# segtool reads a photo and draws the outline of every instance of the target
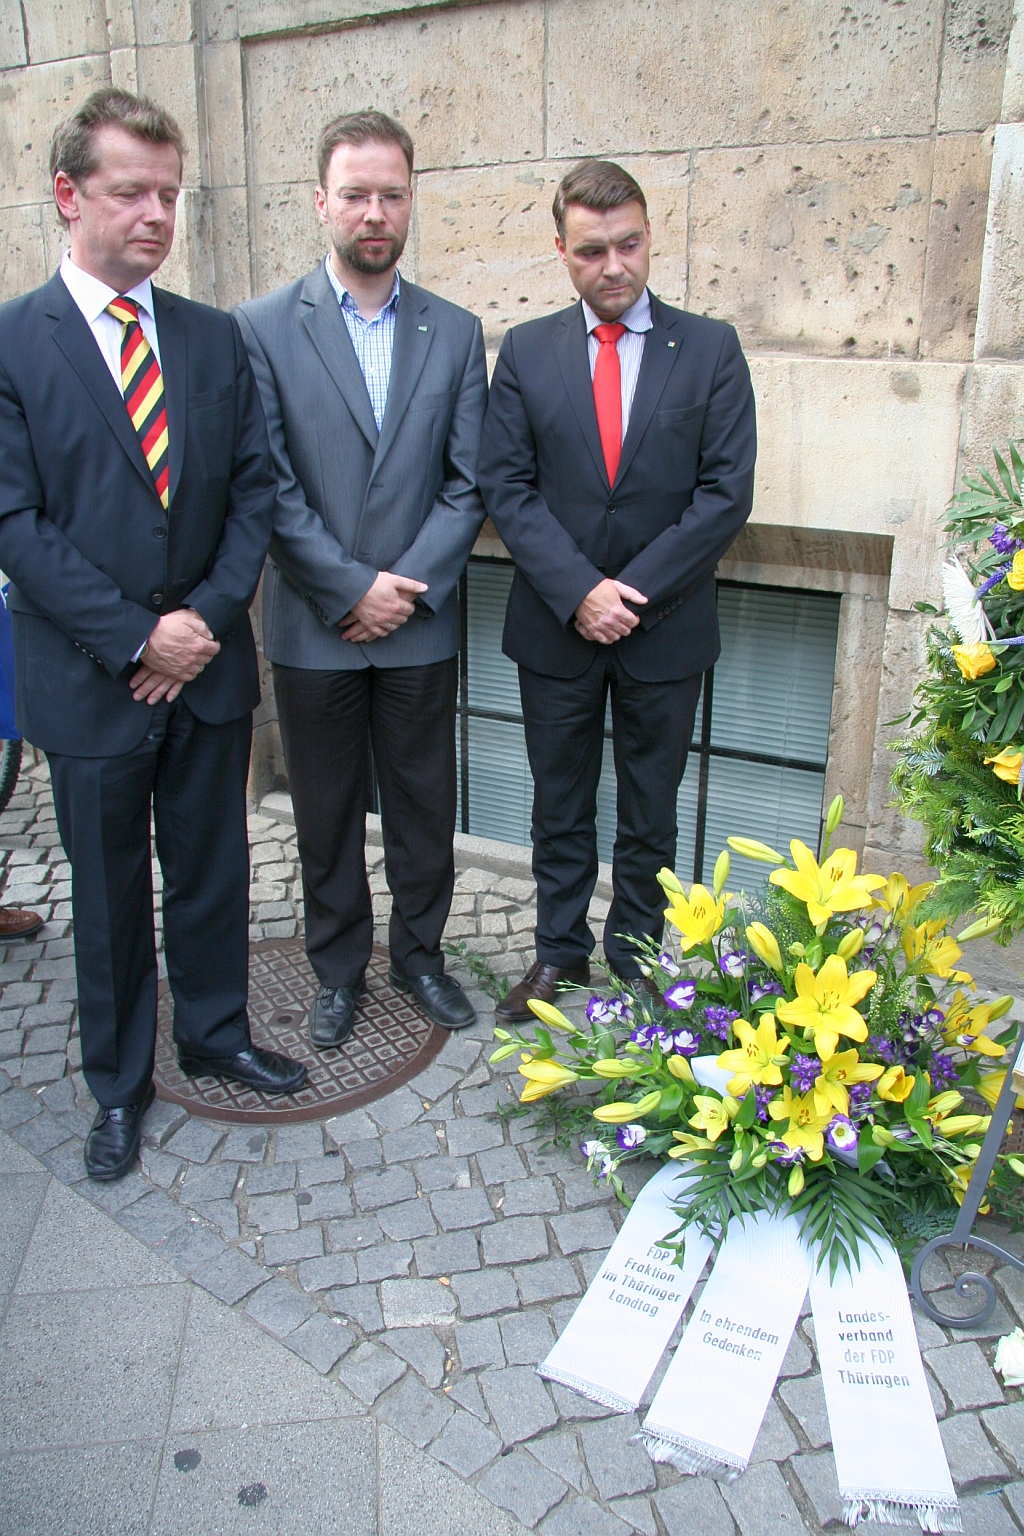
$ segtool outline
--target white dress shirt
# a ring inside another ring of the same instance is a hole
[[[61,259],[60,275],[89,326],[119,391],[123,396],[121,364],[122,323],[106,312],[107,305],[118,296],[133,300],[138,305],[141,328],[160,365],[159,342],[154,314],[151,282],[148,278],[123,295],[74,264],[66,250]]]
[[[618,322],[628,329],[619,337],[616,349],[620,360],[622,435],[624,440],[628,427],[630,414],[643,354],[646,333],[654,327],[651,317],[649,292],[646,288],[633,306],[620,316]],[[593,333],[595,326],[604,323],[585,301],[581,300],[587,330],[590,373],[593,379],[600,343]]]

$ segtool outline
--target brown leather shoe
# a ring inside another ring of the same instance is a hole
[[[25,911],[19,907],[0,906],[0,943],[13,940],[29,938],[43,926],[43,920],[39,914],[31,911]]]
[[[590,967],[588,961],[575,968],[564,969],[537,961],[530,968],[522,979],[495,1008],[495,1019],[501,1022],[518,1022],[531,1020],[535,1018],[527,1005],[530,998],[552,1003],[557,1003],[558,985],[564,982],[585,986],[590,982]]]

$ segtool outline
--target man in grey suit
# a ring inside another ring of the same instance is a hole
[[[458,582],[485,514],[475,472],[487,392],[483,331],[477,318],[400,278],[397,268],[412,215],[413,144],[403,127],[379,112],[343,116],[325,127],[318,145],[317,211],[332,248],[311,274],[236,311],[265,409],[280,486],[263,598],[265,654],[271,662],[303,871],[307,954],[321,986],[309,1018],[310,1038],[319,1049],[338,1045],[351,1033],[373,937],[373,912],[363,856],[371,745],[379,785],[386,871],[393,899],[390,927],[391,980],[444,1028],[471,1025],[475,1012],[456,981],[445,975],[441,939],[453,891],[456,796],[455,720],[459,639]]]

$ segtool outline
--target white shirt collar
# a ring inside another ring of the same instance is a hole
[[[325,258],[325,268],[328,278],[340,304],[344,305],[346,299],[350,300],[350,306],[357,303],[336,275],[329,252]],[[391,294],[377,315],[382,314],[389,306],[397,301],[400,293],[400,282],[399,273],[396,267]]]
[[[60,271],[62,279],[89,324],[93,324],[105,310],[114,297],[122,296],[134,300],[147,314],[150,318],[154,317],[151,279],[147,278],[123,295],[79,267],[71,260],[70,253],[65,251],[62,257]]]
[[[638,332],[645,332],[653,328],[649,290],[645,287],[640,297],[629,309],[620,316],[618,321],[631,331]],[[604,323],[585,300],[581,300],[588,336],[598,324]]]

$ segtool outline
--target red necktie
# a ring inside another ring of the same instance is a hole
[[[599,432],[610,486],[614,483],[621,455],[622,437],[621,372],[617,343],[627,328],[622,323],[606,323],[594,326],[593,334],[599,342],[599,350],[594,369],[593,386]]]

